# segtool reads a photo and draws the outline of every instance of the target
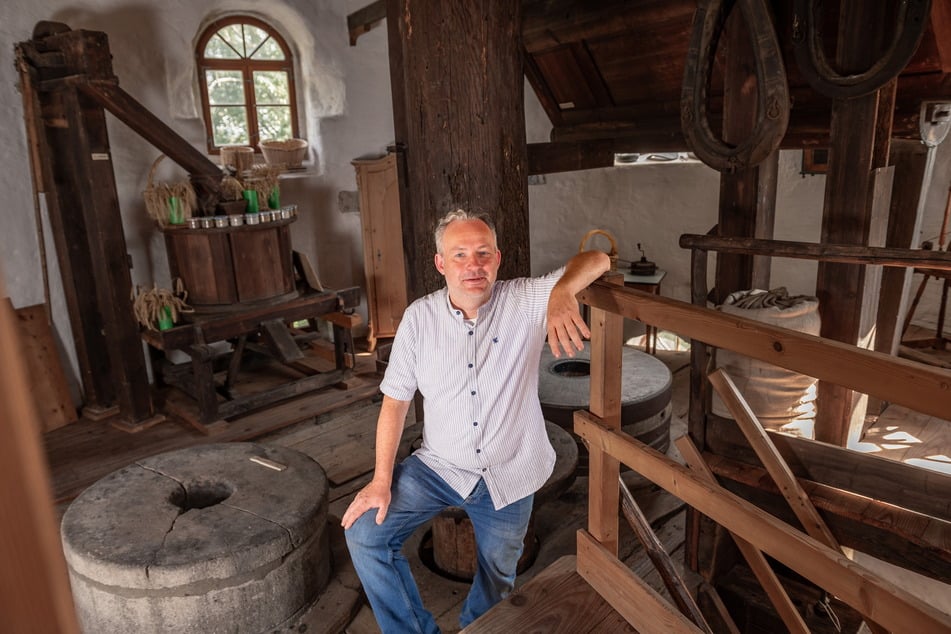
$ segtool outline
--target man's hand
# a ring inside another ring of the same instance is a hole
[[[380,525],[384,521],[391,499],[390,484],[373,480],[356,495],[344,514],[341,523],[344,529],[349,529],[357,519],[370,509],[377,508],[375,524]]]
[[[578,301],[571,291],[557,285],[552,290],[549,299],[547,317],[548,342],[554,356],[559,359],[561,355],[560,348],[570,357],[575,356],[575,350],[580,351],[584,349],[583,339],[590,337],[590,330],[580,314]]]

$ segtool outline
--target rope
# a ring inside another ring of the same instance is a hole
[[[787,129],[790,110],[790,100],[782,53],[765,0],[737,0],[749,30],[755,63],[755,74],[757,82],[757,120],[748,138],[734,147],[715,137],[709,125],[707,106],[708,91],[717,47],[726,19],[734,4],[734,0],[701,0],[695,13],[683,80],[681,102],[681,126],[684,135],[693,152],[707,165],[722,172],[731,173],[757,165],[778,148]]]
[[[798,295],[790,296],[785,287],[781,287],[768,291],[750,292],[749,294],[739,298],[734,301],[730,301],[733,295],[727,298],[727,302],[738,308],[745,309],[760,309],[770,307],[777,307],[781,309],[788,309],[803,303],[817,301],[816,297],[805,295]]]

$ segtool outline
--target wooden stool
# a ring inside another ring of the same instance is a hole
[[[458,507],[451,507],[440,513],[432,522],[433,555],[436,567],[441,571],[456,578],[473,580],[477,567],[477,555],[474,532],[471,522],[463,509]],[[577,444],[569,433],[554,423],[546,421],[548,437],[556,453],[556,462],[551,476],[535,495],[533,509],[557,497],[571,486],[574,481],[578,460]],[[517,572],[521,573],[530,567],[538,553],[539,545],[534,532],[534,510],[524,540],[524,548],[517,567]]]

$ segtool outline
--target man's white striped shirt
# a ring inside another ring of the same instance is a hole
[[[497,281],[486,304],[479,308],[476,321],[466,321],[462,313],[451,305],[446,288],[414,301],[406,310],[397,331],[381,390],[389,397],[403,401],[411,400],[418,389],[424,398],[423,444],[415,453],[464,499],[483,477],[496,510],[537,491],[551,474],[556,456],[548,440],[538,395],[538,368],[542,347],[545,343],[547,306],[551,290],[563,273],[564,267],[542,277]]]

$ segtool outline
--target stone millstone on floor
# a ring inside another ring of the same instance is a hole
[[[331,568],[327,535],[327,479],[321,466],[302,453],[286,448],[247,443],[203,445],[150,457],[114,472],[94,484],[73,502],[64,515],[61,532],[77,612],[84,631],[96,634],[166,632],[267,632],[294,622],[314,601],[327,583]]]

